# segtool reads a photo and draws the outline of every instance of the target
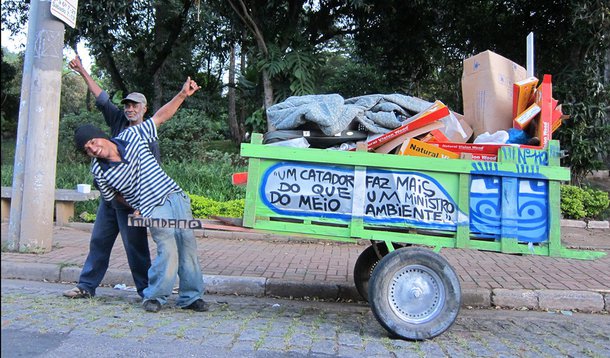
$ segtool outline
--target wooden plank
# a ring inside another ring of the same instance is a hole
[[[399,169],[429,172],[445,172],[470,174],[474,172],[481,175],[499,175],[513,177],[536,178],[552,180],[570,180],[569,169],[561,167],[553,167],[531,164],[500,163],[475,162],[464,160],[448,160],[436,158],[418,157],[398,157],[394,155],[353,151],[337,151],[309,148],[294,148],[246,144],[242,144],[241,156],[253,158],[263,158],[271,160],[304,162],[325,164],[332,163],[338,165],[365,166],[373,168],[378,167],[392,169]]]

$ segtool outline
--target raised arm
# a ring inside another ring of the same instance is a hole
[[[185,99],[190,96],[200,88],[196,83],[196,82],[189,77],[187,79],[179,93],[171,100],[160,108],[153,116],[152,119],[156,126],[158,127],[166,121],[170,119],[176,112]]]
[[[89,89],[94,95],[97,99],[103,90],[101,88],[90,75],[83,66],[81,62],[80,57],[77,56],[69,62],[69,68],[75,71],[81,75],[85,81]]]

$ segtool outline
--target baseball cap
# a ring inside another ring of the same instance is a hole
[[[121,101],[121,105],[128,101],[139,103],[146,105],[147,105],[147,101],[145,96],[141,93],[137,92],[133,92],[129,94]]]

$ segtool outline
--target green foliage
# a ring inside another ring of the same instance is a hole
[[[0,108],[1,134],[2,138],[14,137],[17,132],[20,92],[21,69],[23,61],[22,57],[11,53],[3,47],[0,58],[2,63],[1,67],[0,96],[1,110]]]
[[[106,124],[101,113],[98,111],[93,112],[81,112],[78,114],[66,114],[60,119],[59,128],[58,149],[57,162],[70,163],[89,164],[91,159],[84,154],[84,153],[76,148],[74,142],[74,131],[79,125],[86,124],[94,124],[107,133],[110,133],[110,129]]]
[[[558,87],[554,93],[555,96],[561,96],[565,98],[563,105],[564,112],[570,114],[570,119],[566,121],[559,129],[557,136],[561,143],[563,149],[567,151],[568,155],[563,161],[562,165],[570,167],[574,181],[579,184],[590,171],[602,169],[604,157],[608,157],[610,150],[610,123],[607,118],[610,111],[610,83],[603,85],[603,67],[599,64],[604,62],[602,57],[597,61],[586,61],[578,70],[570,71],[565,71],[563,75],[569,84],[566,88]]]
[[[78,218],[82,220],[84,222],[92,223],[95,222],[96,218],[96,214],[95,213],[91,213],[85,210],[86,211],[76,211],[81,213]],[[74,209],[76,210],[79,208],[78,207]],[[99,204],[97,201],[95,202]]]
[[[81,76],[69,70],[65,69],[62,78],[61,103],[60,112],[61,110],[61,115],[70,114],[78,114],[81,112],[86,111],[87,105],[88,88]],[[95,98],[92,95],[91,98]]]
[[[245,123],[248,129],[252,133],[265,133],[267,130],[266,120],[264,114],[265,113],[264,108],[260,108],[255,111],[248,117],[246,118]]]
[[[578,187],[569,185],[561,185],[561,212],[564,218],[573,219],[581,219],[586,216],[586,212],[584,209],[584,205],[583,200],[584,194],[583,190]]]
[[[173,161],[163,162],[163,167],[167,174],[171,177],[187,192],[205,196],[215,200],[224,201],[245,197],[245,187],[231,185],[231,177],[233,173],[247,170],[244,161],[238,155],[215,151],[213,152],[207,152],[198,157],[190,161]]]
[[[594,219],[599,218],[602,213],[609,207],[610,201],[608,193],[600,190],[586,187],[582,188],[570,185],[561,185],[561,211],[564,218],[573,219]]]
[[[267,72],[271,80],[276,81],[276,98],[285,98],[291,95],[297,96],[315,93],[315,74],[320,66],[320,56],[313,51],[304,48],[283,50],[274,44],[268,45],[268,56],[264,58],[259,58],[258,65],[259,70]],[[288,91],[281,91],[282,86],[278,84],[287,81],[289,84]]]
[[[224,121],[215,120],[207,116],[204,112],[191,109],[182,109],[176,113],[172,119],[161,126],[158,133],[159,139],[159,143],[161,150],[162,162],[169,161],[191,161],[204,156],[209,149],[209,144],[213,141],[221,140],[225,138],[227,134],[227,130]]]
[[[384,75],[380,74],[374,65],[354,61],[349,56],[337,55],[330,56],[321,68],[318,75],[319,83],[318,90],[322,93],[337,93],[341,95],[345,98],[357,97],[363,95],[393,92],[386,81]]]
[[[215,216],[238,218],[243,217],[245,199],[237,199],[221,202],[195,194],[189,194],[191,201],[191,207],[194,218],[199,218],[203,219]],[[95,211],[99,202],[96,200],[92,200],[87,202],[81,202],[77,203],[75,210],[81,214],[75,220],[80,220],[91,223],[95,221],[96,217]],[[95,206],[89,205],[94,204]]]
[[[245,203],[245,199],[239,199],[220,202],[206,197],[193,194],[189,194],[191,201],[191,205],[194,218],[208,218],[212,216],[218,216],[240,218],[243,216],[244,207]]]

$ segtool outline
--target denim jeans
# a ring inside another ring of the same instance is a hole
[[[162,304],[167,303],[167,299],[171,295],[177,274],[179,278],[179,289],[176,305],[180,307],[186,307],[203,296],[204,288],[202,273],[198,262],[196,238],[192,229],[157,228],[151,227],[150,229],[153,241],[157,244],[157,254],[149,271],[149,286],[144,291],[144,300],[156,299]],[[155,218],[176,219],[193,219],[190,203],[190,198],[183,192],[169,194],[163,205],[155,207],[151,216]]]
[[[146,228],[128,226],[127,219],[133,210],[115,202],[110,203],[100,199],[100,204],[98,208],[90,240],[89,252],[79,278],[78,287],[85,290],[95,296],[95,291],[101,282],[108,268],[111,252],[117,236],[120,232],[131,272],[138,294],[143,297],[143,291],[148,285],[148,270],[151,264],[147,233]]]

